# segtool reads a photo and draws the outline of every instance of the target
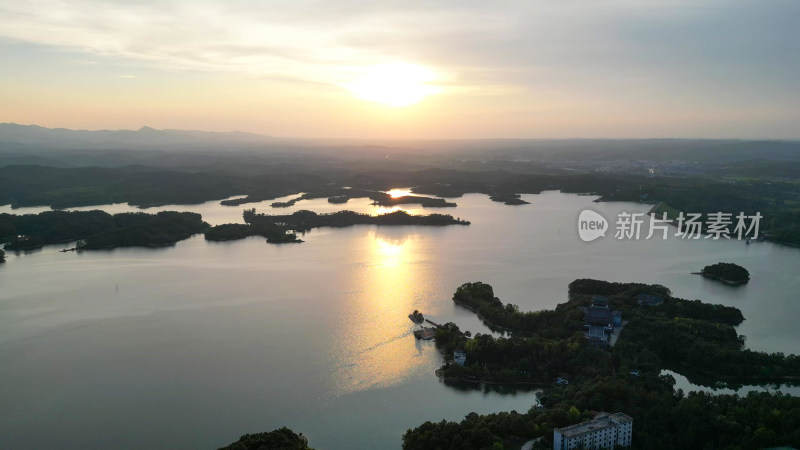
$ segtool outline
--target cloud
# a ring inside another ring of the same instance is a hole
[[[396,56],[348,43],[352,36],[368,36],[386,28],[387,20],[409,20],[423,12],[418,10],[401,10],[376,6],[364,8],[355,3],[340,2],[334,9],[328,2],[294,2],[289,6],[278,6],[265,2],[226,2],[176,1],[124,3],[86,0],[66,1],[31,1],[1,0],[0,5],[0,36],[26,42],[59,47],[110,57],[138,61],[170,69],[211,71],[329,83],[340,83],[353,76],[353,70],[366,64],[383,62]]]
[[[759,3],[745,0],[667,0],[647,3],[636,0],[508,0],[501,2],[450,0],[361,2],[354,0],[294,0],[290,2],[177,0],[127,2],[90,0],[0,0],[0,37],[88,54],[93,61],[119,60],[163,69],[233,74],[239,76],[344,87],[362,74],[367,66],[390,62],[406,62],[430,67],[440,76],[436,83],[448,92],[516,97],[516,102],[549,99],[549,104],[581,104],[598,111],[610,104],[619,109],[681,108],[686,103],[728,110],[738,107],[794,110],[800,95],[800,60],[797,56],[800,33],[794,18],[800,16],[800,2],[793,0],[766,0]]]
[[[400,60],[442,67],[465,83],[529,83],[532,72],[569,76],[568,71],[593,70],[594,76],[617,75],[622,71],[641,74],[667,71],[669,63],[689,64],[703,72],[708,65],[703,58],[727,65],[746,64],[748,58],[796,69],[798,63],[784,61],[800,34],[787,18],[800,13],[796,2],[689,1],[639,2],[628,0],[597,1],[575,0],[561,2],[512,0],[501,3],[473,1],[390,1],[378,2],[297,0],[292,2],[175,0],[131,2],[83,0],[0,0],[0,37],[140,61],[168,68],[222,72],[339,84],[354,76],[354,71],[365,65]],[[478,80],[458,75],[480,73]]]

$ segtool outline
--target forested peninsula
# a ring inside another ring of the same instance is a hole
[[[20,215],[0,214],[0,242],[5,242],[5,250],[31,250],[40,248],[46,245],[76,242],[76,250],[90,250],[137,246],[150,247],[158,247],[172,245],[208,228],[208,224],[203,221],[200,214],[185,212],[160,212],[155,214],[139,213],[122,213],[113,215],[95,209],[94,211],[48,211],[37,214]]]
[[[222,173],[213,170],[189,171],[139,166],[62,168],[29,165],[0,167],[0,204],[19,206],[48,205],[58,208],[125,202],[137,206],[198,203],[211,200],[221,200],[224,205],[237,205],[263,201],[305,192],[286,202],[275,202],[276,207],[291,205],[300,199],[327,198],[330,203],[344,203],[353,198],[368,197],[377,205],[418,204],[424,207],[455,207],[451,199],[470,193],[486,194],[494,201],[510,205],[526,204],[519,194],[537,194],[547,190],[597,195],[600,201],[628,201],[667,205],[672,220],[681,212],[707,215],[714,212],[762,214],[759,238],[790,245],[800,245],[800,209],[796,200],[800,197],[800,184],[796,183],[798,162],[777,167],[761,166],[763,174],[758,178],[751,177],[752,167],[735,165],[718,174],[712,164],[705,175],[647,177],[635,174],[593,173],[557,170],[534,166],[524,166],[533,173],[517,173],[520,162],[505,161],[501,170],[457,170],[438,168],[419,170],[385,167],[380,170],[352,169],[307,163],[284,167],[263,167],[264,173],[255,174],[238,166],[234,173]],[[412,186],[413,195],[394,198],[383,192],[395,186]]]
[[[262,223],[258,224],[225,224],[212,227],[205,231],[204,236],[206,240],[213,241],[226,241],[243,239],[252,236],[261,236],[266,238],[268,243],[299,243],[303,242],[291,229],[283,225],[271,223]]]
[[[332,213],[322,214],[306,210],[301,210],[289,215],[279,215],[257,214],[253,209],[244,211],[244,218],[245,222],[252,225],[267,224],[281,224],[295,231],[307,231],[314,228],[325,227],[346,227],[354,225],[376,225],[393,226],[410,225],[433,226],[460,225],[470,225],[468,221],[448,215],[439,214],[421,215],[413,215],[401,210],[379,215],[370,215],[346,210]]]
[[[274,215],[256,214],[254,210],[246,210],[243,215],[246,224],[227,224],[210,227],[197,213],[165,211],[154,214],[140,213],[121,213],[112,215],[102,211],[48,211],[37,214],[18,215],[0,214],[0,240],[6,250],[22,251],[38,249],[45,245],[76,242],[75,250],[89,250],[136,246],[151,247],[168,246],[198,233],[204,233],[205,239],[212,241],[223,241],[240,239],[250,236],[263,236],[270,243],[298,243],[303,241],[297,237],[297,232],[305,232],[317,227],[345,227],[360,224],[391,226],[409,225],[426,226],[469,225],[468,221],[441,214],[413,215],[400,211],[375,216],[347,211],[325,214],[308,211],[299,211],[289,215]]]
[[[409,204],[417,204],[423,207],[437,208],[450,207],[457,207],[456,203],[446,201],[444,198],[431,197],[419,195],[409,195],[394,197],[383,191],[366,189],[342,188],[327,188],[323,189],[317,189],[292,198],[286,201],[278,202],[274,202],[270,205],[275,208],[291,207],[299,201],[323,198],[327,198],[328,202],[338,204],[346,203],[350,200],[356,198],[367,198],[371,199],[373,205],[384,206],[391,206]],[[223,204],[232,205],[243,203],[247,203],[246,199],[234,199],[223,201]]]
[[[283,243],[304,242],[297,237],[297,232],[306,232],[314,228],[325,227],[345,227],[364,224],[368,225],[391,226],[411,225],[424,226],[469,225],[468,221],[456,219],[451,216],[438,214],[422,215],[413,215],[401,210],[376,216],[348,211],[341,211],[333,213],[321,214],[312,211],[302,210],[289,215],[277,215],[257,214],[255,209],[244,210],[243,218],[246,224],[228,224],[212,227],[205,232],[205,239],[213,241],[220,241],[240,239],[256,235],[266,237],[269,243]]]
[[[436,372],[449,384],[463,387],[507,389],[527,385],[542,387],[541,405],[521,414],[515,411],[488,415],[468,414],[461,422],[427,422],[405,433],[402,444],[405,450],[515,448],[528,440],[541,438],[534,448],[552,448],[553,429],[588,420],[591,411],[622,411],[635,418],[633,449],[710,448],[756,448],[800,444],[800,398],[774,393],[754,392],[744,397],[675,391],[673,377],[660,374],[666,368],[680,373],[699,385],[726,385],[800,382],[800,356],[746,350],[744,337],[736,334],[735,326],[745,319],[737,308],[675,298],[665,286],[578,279],[569,285],[569,301],[551,310],[521,313],[515,305],[501,303],[488,283],[464,283],[454,294],[453,301],[474,311],[492,328],[506,330],[509,336],[499,337],[479,333],[471,337],[452,322],[438,327],[435,339],[447,362]],[[587,308],[599,299],[625,318],[617,344],[604,349],[589,345],[583,328]],[[457,351],[467,355],[463,365],[454,362],[452,355]],[[569,379],[569,383],[556,383],[556,379]]]

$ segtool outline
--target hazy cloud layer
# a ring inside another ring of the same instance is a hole
[[[441,74],[440,84],[480,95],[493,92],[530,92],[538,98],[559,98],[589,105],[643,101],[645,95],[662,107],[686,101],[721,109],[752,105],[755,98],[762,101],[761,113],[783,115],[783,121],[799,116],[791,104],[800,100],[800,26],[800,2],[795,0],[771,1],[712,0],[708,1],[573,0],[555,1],[388,1],[384,2],[336,1],[183,1],[177,0],[126,2],[81,0],[61,1],[0,0],[0,37],[13,40],[142,64],[164,70],[186,70],[336,85],[343,85],[365,66],[388,61],[407,61],[428,66]]]
[[[800,2],[792,1],[606,1],[403,2],[309,1],[277,2],[253,1],[162,1],[120,2],[83,0],[61,1],[0,1],[0,35],[8,38],[191,69],[239,72],[258,75],[295,77],[311,81],[336,82],[347,75],[348,67],[396,59],[413,60],[458,73],[480,73],[476,78],[458,77],[465,83],[522,83],[526,70],[580,79],[578,71],[590,70],[600,77],[628,73],[630,77],[655,76],[669,78],[689,72],[711,75],[733,70],[745,76],[756,71],[772,80],[788,82],[800,75],[800,32],[795,18],[800,17]]]

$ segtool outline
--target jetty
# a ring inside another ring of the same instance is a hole
[[[436,328],[432,327],[422,327],[422,328],[413,332],[414,336],[418,339],[425,340],[434,340],[436,332]]]
[[[440,328],[445,328],[445,326],[428,319],[424,319],[424,322],[434,326],[428,327],[422,326],[418,329],[413,332],[414,336],[418,339],[427,340],[431,340],[435,339],[436,330]],[[470,336],[464,332],[460,332],[461,335],[466,336]]]

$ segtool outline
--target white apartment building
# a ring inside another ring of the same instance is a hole
[[[611,449],[618,445],[624,447],[631,446],[631,439],[633,418],[623,413],[610,414],[605,412],[597,415],[593,420],[554,430],[554,437],[553,450],[571,450],[579,447],[588,450]]]

